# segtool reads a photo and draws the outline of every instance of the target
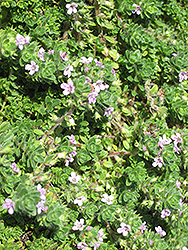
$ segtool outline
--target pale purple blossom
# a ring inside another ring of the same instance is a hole
[[[159,226],[157,227],[155,227],[156,232],[162,236],[165,236],[166,234],[166,232]]]
[[[103,198],[100,200],[103,202],[107,204],[107,205],[111,205],[112,203],[113,198],[114,200],[114,196],[112,195],[108,195],[106,192],[104,195],[103,193]]]
[[[180,208],[181,207],[183,207],[183,201],[182,197],[179,201]]]
[[[172,135],[171,137],[174,141],[175,144],[180,143],[182,143],[182,140],[181,135],[183,135],[183,133],[179,134],[181,133],[176,133],[176,135]]]
[[[69,163],[74,161],[74,158],[72,157],[75,157],[77,153],[76,151],[76,147],[73,147],[73,151],[70,153],[69,154],[65,161],[65,166],[69,166]]]
[[[64,61],[68,61],[68,57],[66,56],[68,56],[67,52],[64,52],[60,51],[60,59]]]
[[[85,77],[86,79],[85,84],[89,84],[93,81],[87,76]]]
[[[98,243],[97,240],[94,244],[94,250],[95,250],[100,247],[101,243],[100,240]]]
[[[76,173],[75,172],[71,172],[71,177],[70,175],[69,180],[72,184],[76,184],[80,181],[81,177],[80,175],[76,175]]]
[[[46,61],[44,59],[44,55],[45,51],[43,47],[42,46],[39,50],[38,55],[37,53],[38,59],[39,57],[42,61]]]
[[[75,3],[73,2],[70,4],[66,4],[66,8],[69,10],[67,10],[67,14],[71,15],[73,13],[77,13],[77,9],[75,9],[79,6]]]
[[[80,221],[76,220],[76,222],[74,222],[74,227],[73,225],[72,230],[77,230],[82,231],[84,228],[84,219],[80,219]]]
[[[7,199],[6,197],[5,202],[6,203],[2,204],[3,209],[8,209],[8,213],[12,215],[14,212],[15,202],[8,198]]]
[[[116,78],[116,73],[118,71],[112,68],[111,72]]]
[[[161,213],[161,218],[164,218],[170,216],[171,212],[171,211],[167,209],[163,209]]]
[[[86,197],[84,196],[79,196],[81,197],[77,197],[74,201],[74,204],[78,204],[78,206],[82,206],[83,205],[83,201],[87,200],[86,199]]]
[[[171,143],[173,141],[171,139],[167,139],[166,136],[166,134],[164,134],[162,135],[164,136],[159,138],[158,146],[162,148],[165,146],[163,145],[167,145]]]
[[[24,38],[22,35],[18,34],[16,36],[16,41],[15,39],[16,44],[20,50],[23,50],[23,45],[28,44],[30,39],[30,38],[31,37],[27,36]]]
[[[176,52],[178,53],[172,53],[172,54],[175,58],[179,53],[179,51]]]
[[[179,82],[183,82],[181,81],[186,80],[188,79],[187,72],[185,71],[181,72],[179,74]]]
[[[13,162],[10,167],[14,168],[13,169],[12,173],[13,172],[17,172],[17,173],[21,171],[16,167],[16,163],[14,162]]]
[[[63,94],[66,95],[73,94],[75,89],[75,88],[71,79],[70,80],[69,78],[67,83],[62,83],[60,86],[60,88],[64,89]]]
[[[181,181],[180,183],[177,179],[175,185],[177,188],[180,188],[181,184]]]
[[[54,50],[48,50],[48,53],[49,55],[54,54]]]
[[[88,101],[90,105],[92,103],[95,104],[96,102],[96,98],[98,95],[98,93],[94,91],[90,92],[92,93],[89,93],[87,97],[88,97]]]
[[[87,58],[85,57],[81,57],[80,62],[85,64],[88,65],[93,61],[93,58],[91,57]]]
[[[188,250],[188,248],[184,246],[182,249],[183,250]]]
[[[141,6],[136,4],[134,4],[131,6],[138,8],[134,10],[132,10],[133,15],[134,14],[136,13],[138,15],[142,14],[141,13]]]
[[[34,61],[31,61],[31,64],[26,64],[25,66],[25,70],[29,70],[30,71],[29,74],[32,75],[36,72],[38,71],[39,67]]]
[[[99,59],[99,61],[96,59],[94,59],[94,61],[96,64],[96,66],[100,66],[101,68],[105,68],[105,67],[101,61]]]
[[[87,230],[91,230],[91,227],[89,226],[86,227]]]
[[[78,250],[79,249],[86,250],[86,249],[88,245],[87,244],[83,242],[79,242],[77,245]]]
[[[157,156],[157,157],[154,158],[154,162],[152,164],[153,167],[157,167],[157,165],[160,169],[163,165],[163,161],[162,157]]]
[[[47,211],[48,207],[45,207],[44,203],[46,202],[44,200],[40,200],[42,201],[38,202],[37,206],[36,204],[37,209],[37,213],[40,214],[41,214],[42,211],[45,211],[43,212]]]
[[[146,226],[146,222],[144,221],[142,225],[141,224],[140,228],[142,235],[146,229],[147,230]]]
[[[152,245],[153,241],[152,243],[152,239],[151,241],[150,239],[149,244]]]
[[[73,71],[73,66],[72,66],[69,64],[65,69],[63,73],[63,74],[69,78],[71,75],[71,71]]]
[[[120,224],[120,228],[117,229],[117,231],[120,235],[122,232],[123,236],[127,236],[129,231],[131,231],[131,226],[126,224],[123,222]]]
[[[46,199],[46,190],[43,188],[42,188],[41,184],[38,184],[37,187],[37,191],[41,192],[40,193],[40,196],[41,200],[45,201]]]
[[[101,243],[103,240],[104,234],[104,230],[102,229],[101,228],[98,232],[97,240],[98,239]]]
[[[110,117],[109,116],[111,115],[114,110],[114,108],[112,107],[108,108],[106,108],[105,111],[104,116]]]
[[[73,135],[69,136],[68,135],[69,142],[74,145],[77,144],[78,144],[76,140],[75,141],[75,136]]]
[[[95,87],[95,92],[99,93],[101,90],[104,90],[109,88],[109,85],[107,84],[103,84],[104,81],[102,80],[97,80],[97,82],[93,83],[94,89]]]

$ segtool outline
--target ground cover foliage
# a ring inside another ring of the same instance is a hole
[[[80,0],[76,1],[2,0],[0,6],[0,166],[0,249],[106,249],[110,250],[121,249],[169,249],[188,249],[187,227],[188,217],[188,176],[188,135],[187,131],[188,109],[188,6],[186,1],[169,0],[159,1],[145,0],[141,1],[123,0]]]

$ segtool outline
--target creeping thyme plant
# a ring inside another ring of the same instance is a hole
[[[187,1],[167,0],[145,0],[141,1],[125,0],[55,0],[2,0],[0,4],[0,183],[0,249],[52,249],[113,250],[152,249],[161,250],[188,249],[188,118],[188,8]]]

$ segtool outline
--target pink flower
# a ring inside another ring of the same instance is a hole
[[[141,13],[141,6],[136,4],[134,4],[131,6],[138,8],[134,10],[132,12],[134,15],[136,13],[138,15],[142,14]]]
[[[85,79],[86,77],[85,85],[86,83],[89,84],[93,81],[90,79],[90,78],[86,76]]]
[[[77,230],[82,231],[84,228],[84,219],[80,219],[80,221],[76,220],[76,223],[75,221],[73,228],[72,226],[72,230]]]
[[[29,74],[32,75],[36,72],[38,71],[39,67],[34,61],[31,61],[31,64],[29,64],[25,65],[25,70],[29,70],[30,71]]]
[[[69,180],[72,184],[76,184],[80,181],[81,177],[80,175],[76,175],[76,173],[75,172],[71,172],[71,177],[70,175]]]
[[[40,193],[40,196],[41,200],[45,201],[46,199],[46,190],[43,188],[42,188],[41,184],[38,184],[37,187],[37,191],[41,192]]]
[[[153,167],[157,167],[157,165],[160,169],[163,165],[163,161],[162,157],[158,157],[158,156],[154,158],[154,162],[152,164]]]
[[[94,91],[90,92],[92,93],[89,93],[87,97],[88,97],[88,101],[90,105],[92,103],[95,104],[96,102],[96,98],[98,95],[98,93]]]
[[[68,135],[69,142],[74,145],[74,144],[78,144],[76,140],[75,141],[75,136],[73,135],[69,136]]]
[[[41,47],[39,50],[38,55],[37,53],[38,59],[39,57],[42,61],[46,61],[44,59],[44,55],[45,51],[44,48]]]
[[[74,158],[72,157],[76,156],[77,152],[76,154],[76,147],[73,147],[73,151],[70,153],[69,154],[65,161],[65,166],[68,166],[70,162],[73,162],[74,160]]]
[[[65,69],[63,74],[66,76],[68,76],[68,79],[71,75],[71,71],[73,71],[73,66],[72,66],[69,64]]]
[[[83,70],[86,72],[90,69],[87,67]]]
[[[106,108],[105,111],[104,116],[110,117],[109,116],[111,115],[114,110],[114,108],[112,107],[108,108]]]
[[[30,38],[31,37],[27,36],[24,38],[22,35],[18,34],[16,36],[16,41],[15,39],[16,43],[16,44],[20,50],[23,50],[23,45],[28,44],[30,39]]]
[[[86,248],[88,245],[87,244],[83,242],[79,242],[77,245],[78,250],[79,249],[86,250]]]
[[[107,84],[103,85],[105,84],[101,84],[105,81],[101,80],[96,81],[98,82],[93,83],[94,89],[95,87],[95,92],[99,93],[101,90],[104,90],[109,88],[109,85]]]
[[[97,240],[98,239],[101,243],[103,240],[104,234],[104,230],[102,229],[101,228],[98,232]]]
[[[151,239],[149,243],[151,246],[153,242],[152,241]]]
[[[12,215],[14,212],[15,202],[8,198],[7,199],[6,197],[5,202],[6,203],[2,204],[3,209],[8,209],[8,213]]]
[[[117,231],[120,235],[122,232],[123,236],[127,236],[129,231],[131,231],[131,226],[126,224],[122,222],[120,225],[121,227],[117,229]]]
[[[37,209],[37,213],[40,214],[41,214],[42,211],[45,211],[43,212],[47,211],[48,207],[45,207],[44,205],[45,201],[44,200],[40,200],[42,201],[38,202],[37,206],[36,204]]]
[[[91,227],[89,226],[85,228],[88,230],[91,230]]]
[[[60,59],[66,61],[68,61],[67,55],[68,56],[67,52],[64,52],[60,51]]]
[[[171,211],[167,209],[163,209],[161,213],[161,218],[164,218],[170,216],[171,212]]]
[[[114,196],[110,195],[110,196],[106,193],[104,194],[103,195],[104,198],[101,199],[101,201],[109,205],[113,204],[112,203],[113,198],[114,200]]]
[[[175,185],[177,188],[180,188],[181,184],[181,181],[180,183],[177,179]]]
[[[81,197],[77,197],[74,201],[74,204],[78,204],[78,206],[82,206],[83,205],[83,201],[87,200],[86,199],[86,197],[84,196],[79,196]]]
[[[91,57],[87,58],[85,57],[81,57],[80,62],[85,64],[88,65],[93,61],[93,58]]]
[[[146,146],[143,146],[142,148],[145,152],[147,150]]]
[[[179,74],[179,82],[183,82],[181,81],[186,80],[188,79],[187,72],[185,71],[181,72]]]
[[[176,52],[178,53],[172,53],[172,54],[175,58],[179,53],[179,51]]]
[[[16,167],[16,163],[15,162],[11,164],[12,169],[13,167],[13,172],[17,172],[17,173],[21,171]]]
[[[99,242],[95,242],[94,245],[94,250],[95,250],[100,247],[101,243],[100,240]]]
[[[68,9],[67,12],[70,16],[72,13],[77,13],[77,9],[75,9],[79,6],[75,3],[73,2],[70,4],[66,4],[66,8]]]
[[[101,61],[99,59],[99,61],[96,59],[94,59],[94,61],[96,64],[96,66],[100,66],[101,68],[105,68],[105,67]]]
[[[65,95],[69,95],[70,93],[73,94],[75,89],[75,88],[71,79],[68,79],[68,83],[66,84],[67,83],[62,83],[60,86],[60,88],[64,89],[63,94]]]
[[[146,222],[144,221],[142,225],[141,224],[140,228],[142,235],[146,229],[147,230],[146,226]]]
[[[49,54],[54,54],[54,50],[48,50],[48,54],[51,55]]]
[[[166,134],[164,134],[163,137],[160,137],[159,140],[158,146],[162,148],[163,148],[163,145],[167,145],[171,143],[173,141],[171,139],[167,139],[166,136]]]
[[[166,232],[159,226],[157,227],[155,227],[156,232],[162,236],[165,236],[166,234]]]

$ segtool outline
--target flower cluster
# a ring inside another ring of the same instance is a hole
[[[46,202],[46,190],[43,188],[42,188],[41,184],[38,184],[37,187],[37,191],[41,192],[40,193],[40,195],[41,201],[37,203],[39,204],[36,205],[37,209],[37,213],[40,214],[41,214],[42,211],[47,211],[48,207],[45,207],[44,203]]]
[[[16,41],[15,39],[16,44],[20,50],[23,50],[23,45],[30,43],[30,41],[29,43],[30,38],[31,37],[27,36],[24,38],[22,35],[18,34],[16,36]]]
[[[68,56],[67,52],[64,52],[60,51],[60,59],[64,61],[68,61],[68,57],[66,56]]]
[[[178,143],[182,143],[183,139],[182,141],[181,135],[183,135],[183,133],[179,134],[181,133],[176,133],[176,135],[172,135],[171,137],[174,141],[174,148],[175,152],[179,154],[182,149],[180,145],[180,147],[178,147]]]
[[[147,230],[146,226],[146,222],[144,221],[142,225],[141,224],[140,228],[142,235],[146,229]]]
[[[79,196],[81,197],[77,197],[74,201],[74,204],[78,204],[78,206],[82,206],[83,205],[83,201],[87,200],[86,199],[86,197],[84,196]]]
[[[110,117],[109,116],[111,115],[114,110],[114,108],[112,107],[108,108],[106,108],[105,111],[104,116]]]

